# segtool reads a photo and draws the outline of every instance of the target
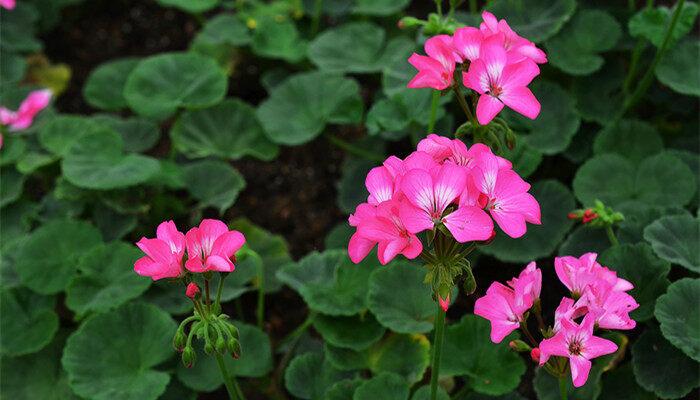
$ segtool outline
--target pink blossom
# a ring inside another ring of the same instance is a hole
[[[0,7],[10,10],[14,9],[16,5],[16,1],[14,0],[0,0]]]
[[[635,328],[636,322],[630,318],[629,313],[639,307],[639,305],[632,296],[623,291],[613,290],[612,286],[603,284],[599,284],[588,287],[582,296],[576,303],[576,307],[585,307],[589,312],[595,316],[595,320],[596,326],[605,329],[612,329],[627,330]]]
[[[395,192],[394,177],[389,169],[384,166],[380,166],[371,169],[367,175],[365,181],[365,185],[369,193],[367,202],[372,205],[377,205],[384,201],[390,200],[393,196]]]
[[[447,312],[448,309],[450,305],[451,299],[450,300],[450,295],[448,295],[444,298],[442,298],[439,294],[438,296],[438,300],[439,304],[443,311]]]
[[[503,45],[503,34],[497,34],[483,41],[480,50],[480,57],[471,63],[467,72],[463,74],[463,81],[465,85],[480,94],[476,110],[477,118],[480,124],[486,125],[503,109],[504,105],[531,119],[537,118],[540,111],[540,104],[527,86],[540,72],[536,63],[531,60],[527,59],[514,63],[508,63],[507,53]]]
[[[418,144],[417,150],[430,154],[439,164],[448,162],[464,166],[470,169],[476,164],[476,160],[483,154],[493,154],[490,148],[484,144],[478,143],[473,144],[469,149],[464,142],[459,139],[451,139],[434,134],[429,134],[426,138],[421,140]],[[499,166],[503,168],[511,168],[512,164],[507,159],[494,155],[499,162]]]
[[[185,293],[187,297],[193,300],[195,299],[196,295],[200,293],[200,290],[197,284],[193,282],[191,282],[187,285],[186,289],[186,293]]]
[[[358,263],[368,255],[377,242],[362,236],[357,230],[350,238],[348,246],[348,253],[350,258],[353,262]],[[358,227],[363,221],[367,221],[376,218],[376,207],[366,203],[362,203],[356,207],[355,213],[350,215],[348,220],[351,227]]]
[[[17,131],[26,129],[31,126],[33,120],[38,113],[48,106],[52,97],[52,93],[49,89],[32,91],[20,105],[19,109],[15,112],[0,106],[0,124],[10,127],[10,131]]]
[[[418,70],[418,74],[407,84],[408,88],[433,88],[438,90],[442,90],[448,88],[452,84],[455,67],[455,53],[453,47],[447,44],[444,37],[434,37],[427,40],[425,44],[425,50],[428,56],[424,56],[414,53],[409,57],[408,62]]]
[[[584,318],[580,326],[566,319],[561,319],[561,328],[553,337],[543,340],[540,344],[540,365],[544,365],[551,356],[569,357],[572,380],[575,387],[583,386],[587,380],[591,367],[591,359],[613,353],[617,350],[617,345],[613,342],[593,335],[594,322],[595,318],[592,314],[588,314]]]
[[[185,235],[188,254],[188,259],[184,266],[191,272],[203,272],[210,271],[231,272],[236,268],[231,258],[235,259],[234,254],[242,247],[245,242],[245,236],[237,231],[229,231],[227,226],[222,221],[211,219],[204,219],[199,226],[191,229]]]
[[[491,324],[491,331],[490,338],[495,343],[499,343],[509,334],[518,328],[523,320],[523,314],[533,305],[528,303],[516,304],[516,294],[513,289],[498,282],[493,282],[487,290],[486,295],[476,300],[474,308],[474,314],[489,320]]]
[[[507,53],[509,62],[513,63],[521,61],[527,58],[539,64],[546,63],[547,59],[546,54],[540,49],[536,47],[534,43],[526,39],[521,37],[514,31],[510,27],[504,19],[498,20],[494,15],[486,11],[482,13],[483,21],[480,26],[480,31],[484,39],[499,34],[503,34],[503,45]]]
[[[602,266],[596,261],[597,253],[586,253],[578,258],[570,256],[556,257],[554,262],[556,273],[559,279],[572,293],[575,298],[580,297],[588,287],[604,284],[613,290],[622,291],[632,290],[633,286],[629,281],[617,277],[616,273]]]
[[[452,43],[455,50],[461,58],[460,63],[466,60],[473,61],[479,58],[481,44],[484,38],[484,34],[479,29],[472,27],[463,27],[455,30],[455,31]]]
[[[541,270],[536,267],[536,263],[533,261],[526,266],[517,278],[514,278],[507,282],[509,286],[513,288],[515,293],[515,302],[517,306],[522,306],[528,304],[533,304],[535,300],[540,297],[542,280],[542,275]]]
[[[553,328],[554,332],[558,332],[561,328],[561,321],[565,319],[572,322],[575,319],[585,315],[588,311],[586,307],[581,307],[580,305],[576,305],[573,299],[564,297],[560,302],[559,306],[556,308],[554,320],[555,320],[554,326]]]
[[[508,168],[502,168],[498,159],[493,154],[483,154],[474,170],[474,182],[477,188],[485,197],[486,208],[501,229],[509,236],[515,238],[523,236],[526,231],[526,223],[541,224],[540,207],[536,199],[529,193],[530,185],[523,180],[517,173]]]
[[[403,201],[392,199],[378,205],[373,218],[367,214],[358,221],[357,231],[349,245],[349,253],[352,261],[357,263],[368,254],[367,244],[371,243],[370,249],[378,243],[378,258],[382,266],[386,264],[400,253],[410,260],[419,256],[422,251],[422,244],[416,235],[408,231],[399,215],[399,210]]]
[[[137,274],[151,277],[154,281],[165,278],[174,278],[178,277],[183,273],[182,264],[185,247],[185,235],[179,231],[173,221],[161,222],[157,229],[157,234],[155,239],[142,238],[135,244],[147,255],[135,261],[134,269]]]

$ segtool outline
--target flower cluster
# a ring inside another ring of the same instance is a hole
[[[49,105],[52,97],[52,91],[45,89],[31,92],[20,105],[17,111],[12,111],[5,107],[0,106],[0,125],[8,126],[11,131],[18,131],[26,129],[31,126],[36,115]],[[0,136],[0,147],[2,147],[2,136]]]
[[[533,343],[532,356],[542,367],[554,356],[568,358],[574,387],[585,385],[591,366],[591,359],[615,352],[618,346],[613,342],[593,335],[594,328],[627,330],[634,328],[636,324],[628,314],[640,305],[626,292],[634,288],[630,282],[618,277],[615,272],[599,264],[595,253],[586,253],[579,258],[568,256],[555,258],[555,270],[560,281],[569,289],[572,296],[563,298],[555,311],[555,319],[553,327],[545,329],[541,316],[539,297],[542,279],[541,272],[532,261],[517,277],[508,282],[508,286],[493,281],[486,294],[475,302],[474,313],[489,320],[491,324],[491,340],[497,344],[516,329],[522,328]],[[527,319],[530,309],[537,315],[541,331],[545,337],[538,345],[527,329]],[[554,364],[553,370],[562,373],[560,364]]]
[[[433,231],[444,226],[458,243],[490,240],[495,234],[493,220],[508,235],[515,238],[525,235],[527,222],[540,225],[540,208],[538,202],[528,191],[531,187],[513,170],[510,162],[494,154],[487,146],[477,143],[468,148],[462,141],[431,134],[418,144],[417,150],[403,160],[393,156],[386,159],[382,166],[373,168],[368,174],[365,182],[369,195],[366,203],[361,203],[349,218],[349,224],[357,229],[349,243],[348,251],[353,262],[358,263],[377,245],[379,262],[386,264],[400,253],[411,260],[421,254],[424,247],[416,235],[424,231]]]
[[[166,278],[177,278],[183,276],[186,271],[194,273],[201,273],[209,271],[232,272],[235,268],[235,253],[245,244],[245,238],[243,234],[234,230],[230,231],[225,223],[218,220],[204,219],[198,227],[193,227],[185,234],[179,231],[173,221],[167,221],[158,225],[155,239],[141,238],[136,244],[146,255],[135,262],[134,269],[137,274],[150,277],[154,280]],[[187,249],[187,260],[183,263],[185,255]]]
[[[527,86],[540,72],[538,65],[547,62],[546,54],[530,41],[520,36],[510,28],[504,19],[499,20],[490,12],[482,12],[483,21],[479,28],[465,27],[455,30],[454,35],[438,35],[427,40],[424,47],[427,56],[413,54],[408,60],[419,72],[408,84],[408,88],[433,88],[441,91],[452,86],[455,80],[454,75],[457,64],[461,64],[463,85],[475,91],[480,95],[476,108],[478,122],[483,125],[487,124],[506,106],[527,117],[533,119],[537,117],[540,111],[540,104]]]

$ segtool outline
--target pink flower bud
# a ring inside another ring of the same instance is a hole
[[[536,347],[537,348],[533,348],[530,353],[531,358],[535,363],[539,363],[540,357],[540,349]]]
[[[192,282],[187,285],[186,292],[186,296],[191,299],[194,300],[196,296],[200,293],[200,290],[196,283]]]
[[[444,310],[446,313],[450,305],[450,298],[449,294],[444,300],[441,296],[438,295],[438,299],[440,307]]]

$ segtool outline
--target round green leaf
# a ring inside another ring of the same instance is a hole
[[[670,9],[665,6],[661,6],[654,8],[644,8],[632,17],[629,21],[628,27],[631,35],[635,37],[643,37],[650,41],[657,47],[661,47],[669,27],[676,8],[675,6]],[[689,33],[692,29],[699,11],[698,4],[692,2],[685,2],[681,11],[678,19],[671,35],[672,42],[676,41]]]
[[[10,167],[0,169],[0,207],[3,207],[17,200],[22,194],[23,187],[26,177],[14,168]]]
[[[608,60],[602,68],[593,74],[576,78],[573,83],[572,89],[572,93],[576,99],[577,109],[582,118],[587,121],[593,121],[605,126],[614,119],[618,111],[622,106],[622,96],[621,91],[626,72],[622,62],[612,60]],[[636,141],[630,144],[638,144]]]
[[[188,389],[177,380],[171,380],[170,384],[167,387],[165,392],[159,398],[159,400],[196,400],[197,396],[196,393]]]
[[[367,115],[366,125],[370,135],[379,135],[390,140],[403,137],[409,134],[411,124],[427,127],[429,121],[432,97],[432,89],[406,89],[398,92],[386,99],[380,99],[373,104]],[[436,120],[441,119],[445,114],[445,109],[440,104],[436,112]],[[449,95],[441,98],[441,103],[445,103],[450,99]]]
[[[371,348],[368,355],[368,365],[371,371],[377,374],[384,372],[390,372],[401,376],[409,382],[413,383],[419,381],[427,368],[430,361],[430,344],[427,338],[422,335],[392,335]]]
[[[20,2],[11,12],[7,10],[3,10],[2,21],[0,25],[0,37],[4,38],[0,44],[0,48],[9,52],[19,52],[23,53],[38,52],[42,47],[42,42],[35,38],[35,23],[39,16],[35,7],[31,3]]]
[[[335,383],[330,387],[328,389],[325,394],[324,400],[352,400],[355,391],[365,380],[358,378],[353,379],[344,379],[339,381]]]
[[[78,265],[78,274],[67,288],[66,306],[78,314],[84,314],[90,311],[103,312],[119,306],[128,301],[141,295],[150,285],[150,279],[138,276],[131,267],[137,259],[144,254],[133,245],[122,242],[113,242],[106,245],[99,245],[83,255]]]
[[[287,145],[298,145],[310,141],[321,133],[327,124],[349,124],[361,122],[363,105],[359,93],[359,86],[354,80],[325,72],[316,71],[294,75],[274,88],[269,98],[259,106],[257,114],[269,138],[275,143]]]
[[[183,177],[192,196],[199,201],[199,207],[204,208],[211,206],[217,208],[220,213],[222,213],[233,205],[239,194],[246,186],[245,180],[241,174],[227,163],[215,160],[204,160],[188,164],[183,167]]]
[[[365,382],[356,389],[352,400],[407,400],[409,395],[409,385],[401,376],[391,373],[386,372],[380,374]]]
[[[569,255],[580,255],[589,252],[602,253],[610,247],[610,242],[606,234],[604,229],[598,228],[592,228],[587,225],[581,225],[573,230],[561,244],[558,253],[560,256]]]
[[[180,282],[170,282],[167,280],[159,280],[151,285],[150,289],[144,294],[143,299],[174,315],[180,315],[188,313],[193,309],[192,301],[184,295],[184,288]]]
[[[195,14],[204,12],[210,10],[218,5],[220,0],[156,0],[162,5],[168,7],[174,7],[187,12]]]
[[[445,333],[443,355],[440,372],[444,376],[466,375],[471,378],[470,384],[473,389],[478,392],[491,395],[502,395],[515,389],[526,369],[525,365],[520,356],[508,348],[508,338],[500,344],[493,344],[489,338],[490,327],[489,322],[475,315],[465,315],[459,323],[448,326]]]
[[[462,396],[458,396],[453,399],[456,400],[527,400],[516,391],[500,396],[491,396],[485,395],[475,392],[469,392]]]
[[[323,398],[327,390],[337,381],[344,377],[343,373],[337,370],[324,359],[323,354],[313,352],[300,355],[294,358],[290,363],[285,372],[284,378],[285,386],[290,393],[295,396],[302,399],[319,399]]]
[[[126,84],[128,76],[138,63],[140,59],[134,58],[125,58],[110,61],[99,66],[90,73],[83,89],[83,96],[89,105],[96,108],[110,111],[119,110],[127,107],[127,103],[123,95],[124,88]]]
[[[238,99],[228,99],[210,108],[187,111],[180,116],[170,132],[171,137],[177,149],[190,158],[214,156],[231,159],[238,159],[248,155],[267,161],[274,159],[279,151],[278,147],[267,139],[253,107]]]
[[[128,77],[124,90],[124,96],[130,108],[140,115],[156,118],[164,118],[175,112],[179,107],[192,108],[206,107],[216,104],[224,98],[227,87],[227,80],[225,75],[213,59],[189,53],[167,53],[153,56],[140,61]]]
[[[353,22],[321,32],[310,44],[308,50],[309,59],[321,69],[334,72],[352,72],[356,73],[373,72],[383,67],[376,62],[381,58],[385,37],[385,31],[380,27],[370,22]]]
[[[634,376],[631,363],[627,363],[622,366],[614,369],[604,374],[602,378],[602,391],[599,400],[616,400],[626,398],[638,400],[655,400],[656,396],[640,387],[637,383]]]
[[[599,262],[617,272],[619,276],[633,283],[634,287],[629,293],[641,306],[630,314],[635,321],[644,321],[652,318],[657,297],[665,292],[670,282],[667,277],[670,270],[670,264],[654,255],[649,245],[645,243],[625,244],[612,247],[600,256]]]
[[[597,135],[594,143],[593,148],[595,154],[616,153],[628,159],[637,165],[644,159],[657,153],[663,150],[663,141],[655,128],[651,125],[645,122],[637,120],[623,120],[613,124],[605,126]]]
[[[576,2],[572,0],[495,0],[488,3],[487,10],[493,13],[500,19],[506,19],[512,29],[522,36],[535,42],[540,42],[545,40],[556,34],[569,19],[573,15],[576,8]]]
[[[657,328],[651,328],[644,331],[633,345],[631,349],[633,370],[637,381],[645,390],[652,391],[658,396],[665,399],[671,399],[680,398],[688,394],[693,389],[700,386],[700,364],[688,357],[665,339]]]
[[[300,36],[295,24],[288,19],[283,19],[279,20],[270,16],[265,16],[256,21],[258,25],[254,31],[251,46],[253,52],[259,56],[276,59],[282,59],[291,63],[297,63],[304,59],[306,55],[308,43]]]
[[[566,73],[573,75],[587,75],[599,70],[605,60],[598,54],[613,48],[622,34],[622,29],[614,17],[602,10],[588,9],[576,13],[570,22],[554,37],[547,42],[547,53],[549,62]]]
[[[573,387],[570,373],[568,370],[565,378],[567,393],[567,398],[579,400],[596,400],[599,396],[601,392],[601,376],[603,372],[603,367],[599,363],[593,365],[590,372],[586,384],[578,388]],[[551,375],[542,368],[537,368],[533,382],[534,390],[539,400],[561,400],[560,396],[559,379]]]
[[[700,96],[700,75],[688,72],[700,65],[700,41],[690,39],[681,42],[664,55],[655,72],[657,77],[661,83],[670,87],[678,93],[695,96]]]
[[[347,158],[342,165],[342,174],[341,178],[336,184],[338,193],[337,202],[340,209],[344,212],[349,214],[354,212],[358,204],[362,203],[367,201],[367,193],[364,189],[364,184],[366,176],[370,169],[376,166],[378,162],[369,160],[357,158]]]
[[[543,158],[543,154],[533,148],[524,141],[519,140],[513,149],[503,148],[503,157],[512,162],[513,166],[513,170],[517,172],[521,177],[526,178],[536,171]]]
[[[247,377],[262,377],[273,369],[272,354],[270,341],[267,335],[261,330],[254,326],[237,321],[232,321],[239,330],[239,337],[241,348],[241,354],[238,360],[228,355],[223,356],[227,370],[232,376]],[[224,382],[214,357],[205,354],[200,343],[196,346],[197,350],[197,358],[195,363],[191,368],[187,368],[179,362],[176,373],[179,380],[188,387],[197,391],[211,392],[222,386]]]
[[[102,128],[94,121],[89,118],[75,115],[58,115],[45,124],[39,132],[39,142],[44,148],[57,155],[62,157],[66,155],[73,144],[77,142],[85,134],[101,130]]]
[[[71,388],[80,396],[95,400],[155,400],[166,390],[170,377],[168,373],[153,369],[174,355],[171,342],[177,325],[168,314],[152,305],[138,303],[124,305],[118,309],[105,314],[99,314],[89,319],[69,337],[63,354],[62,363],[68,375]]]
[[[540,204],[542,225],[528,225],[527,233],[523,237],[516,239],[511,238],[499,231],[495,239],[490,245],[478,248],[483,252],[504,261],[511,262],[526,262],[551,255],[574,223],[567,218],[567,213],[576,207],[573,196],[565,186],[558,181],[546,180],[534,184],[530,192]]]
[[[378,323],[372,314],[367,313],[363,315],[347,316],[328,316],[321,314],[316,315],[313,320],[314,328],[320,333],[324,340],[334,346],[360,351],[367,348],[378,340],[384,335],[385,331],[384,327]]]
[[[27,66],[26,60],[20,55],[4,51],[0,51],[0,85],[7,85],[19,82],[24,76]]]
[[[410,4],[410,0],[356,0],[352,9],[353,14],[380,16],[388,16],[397,13],[405,8]]]
[[[92,116],[92,120],[100,124],[110,128],[121,135],[124,142],[124,150],[128,152],[142,152],[150,149],[157,143],[160,138],[160,131],[157,124],[147,119],[138,117],[122,118],[107,114],[99,114]]]
[[[203,43],[209,45],[219,45],[223,44],[233,46],[242,46],[251,43],[251,37],[248,29],[238,16],[229,14],[219,14],[208,20],[195,38],[195,43]]]
[[[94,247],[101,243],[101,236],[99,231],[89,223],[73,220],[54,220],[36,229],[22,242],[17,250],[15,267],[23,284],[39,294],[55,294],[65,289],[75,275],[80,257]]]
[[[658,219],[644,229],[644,237],[652,246],[654,250],[659,256],[668,261],[682,266],[696,273],[700,273],[700,219],[691,217],[687,215],[669,216]]]
[[[369,369],[369,354],[370,350],[366,349],[361,351],[357,351],[346,348],[336,347],[324,341],[324,355],[327,361],[336,368],[342,371],[349,371],[365,369]]]
[[[690,215],[685,209],[678,207],[664,207],[650,206],[640,202],[635,201],[631,201],[622,204],[615,210],[621,212],[624,216],[624,220],[620,222],[617,234],[619,241],[626,243],[635,243],[644,241],[643,232],[646,227],[661,217],[675,215]]]
[[[48,345],[58,330],[59,322],[58,315],[54,312],[55,300],[54,296],[42,296],[23,288],[11,289],[5,289],[0,292],[0,328],[2,332],[0,339],[0,353],[4,356],[14,356],[33,353]],[[7,380],[4,375],[3,381]]]
[[[659,296],[654,314],[660,323],[660,327],[664,337],[690,357],[700,362],[700,314],[698,314],[697,306],[700,302],[700,279],[684,278],[670,285],[666,294]]]
[[[324,241],[324,245],[325,249],[343,249],[347,247],[349,240],[354,232],[354,228],[350,226],[346,222],[341,222],[332,228],[326,237]]]
[[[431,400],[430,394],[431,396],[430,389],[430,385],[425,385],[416,390],[410,400]],[[438,386],[437,400],[450,400],[450,396],[448,394],[442,386]]]
[[[300,294],[311,309],[321,313],[336,316],[348,316],[356,314],[366,309],[368,284],[371,272],[378,266],[378,262],[369,257],[357,265],[353,264],[348,257],[346,252],[341,250],[328,250],[322,253],[313,252],[303,258],[299,262],[282,267],[277,274],[278,279],[291,287]]]

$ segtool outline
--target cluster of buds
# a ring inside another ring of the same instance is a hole
[[[624,216],[619,212],[614,211],[612,208],[605,206],[605,204],[599,200],[595,200],[593,207],[574,210],[568,214],[568,218],[574,220],[579,220],[584,224],[594,227],[605,227],[612,226],[624,220]]]

